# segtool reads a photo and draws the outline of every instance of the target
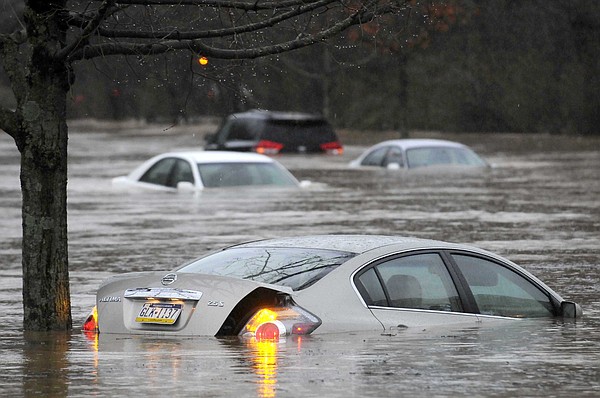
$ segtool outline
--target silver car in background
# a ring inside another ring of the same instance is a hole
[[[449,166],[476,167],[489,167],[488,163],[467,146],[452,141],[433,139],[400,139],[381,142],[367,149],[356,159],[350,163],[350,167],[382,167],[390,169],[410,169],[433,166],[440,166],[445,167]]]

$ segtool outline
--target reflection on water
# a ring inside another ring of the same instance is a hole
[[[254,364],[253,367],[258,377],[258,388],[257,395],[261,397],[274,397],[277,380],[277,374],[278,348],[279,342],[271,341],[257,341],[253,338],[248,340],[247,344],[249,345],[252,360]]]
[[[159,396],[170,395],[215,396],[445,396],[595,396],[600,390],[600,201],[600,140],[592,138],[498,135],[443,137],[468,143],[497,167],[490,170],[464,173],[421,171],[417,173],[383,170],[349,170],[345,164],[364,149],[348,145],[343,157],[290,155],[277,158],[302,179],[314,182],[301,192],[254,193],[229,190],[188,195],[143,192],[126,194],[112,190],[109,178],[126,173],[148,157],[164,151],[191,148],[198,144],[198,136],[170,131],[140,138],[137,134],[75,133],[70,134],[69,233],[73,322],[80,326],[94,304],[94,294],[102,279],[121,272],[171,269],[206,252],[241,241],[289,235],[321,233],[373,233],[409,235],[475,244],[505,256],[527,268],[564,297],[581,303],[586,317],[573,323],[556,320],[521,321],[494,328],[403,330],[391,335],[344,335],[312,336],[280,343],[259,343],[235,339],[147,337],[95,335],[90,339],[77,330],[70,334],[26,334],[22,333],[19,162],[14,144],[7,135],[0,135],[0,255],[0,387],[3,396]]]
[[[29,396],[65,396],[67,392],[68,368],[69,362],[67,356],[67,352],[70,339],[70,334],[66,333],[35,333],[29,332],[24,335],[23,357],[23,392]]]

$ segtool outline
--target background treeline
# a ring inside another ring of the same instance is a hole
[[[380,26],[348,32],[336,42],[316,46],[275,58],[238,62],[210,60],[207,66],[198,65],[196,56],[181,54],[152,58],[104,59],[77,65],[69,118],[138,119],[151,121],[190,122],[206,116],[223,116],[231,112],[253,108],[306,111],[324,113],[339,128],[379,130],[427,130],[481,132],[494,131],[600,134],[600,0],[502,0],[468,1],[464,0],[440,7],[436,23],[425,30]],[[7,101],[8,87],[0,88],[0,101]]]

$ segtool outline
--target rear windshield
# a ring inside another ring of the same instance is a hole
[[[302,144],[308,146],[337,141],[337,137],[332,127],[325,120],[269,120],[263,133],[261,138],[267,140],[283,143],[287,145],[298,145]]]
[[[256,140],[260,139],[260,134],[264,126],[264,120],[252,118],[245,118],[229,117],[225,123],[217,134],[228,140]]]
[[[346,261],[355,256],[355,254],[341,251],[324,250],[299,248],[232,248],[202,258],[182,267],[178,271],[183,272],[225,276],[261,282],[289,287],[294,290],[301,290],[311,285]]]
[[[289,186],[296,186],[297,182],[287,171],[283,169],[275,163],[208,163],[206,164],[198,164],[198,168],[204,187],[210,188],[217,187],[260,185]]]

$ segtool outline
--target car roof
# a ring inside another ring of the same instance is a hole
[[[407,250],[412,249],[443,248],[452,248],[473,249],[473,247],[434,240],[411,237],[399,236],[377,235],[348,235],[341,234],[337,235],[316,235],[293,237],[287,237],[254,241],[240,244],[229,248],[266,248],[264,247],[274,248],[278,247],[283,248],[306,248],[343,251],[358,254],[386,246],[395,245],[397,249]]]
[[[172,157],[178,157],[185,158],[196,163],[235,163],[239,162],[242,163],[246,162],[261,163],[274,163],[274,160],[264,155],[258,154],[258,153],[226,151],[183,151],[181,152],[170,152],[159,155],[161,158]]]
[[[325,118],[321,115],[301,112],[283,111],[270,111],[257,109],[253,109],[245,112],[235,113],[228,116],[228,118],[248,118],[261,119],[284,120],[321,120],[325,121]]]
[[[389,140],[381,142],[374,146],[384,146],[393,145],[401,147],[405,149],[409,149],[419,147],[453,147],[462,148],[467,146],[460,143],[452,141],[447,140],[433,139],[397,139],[393,140]]]

